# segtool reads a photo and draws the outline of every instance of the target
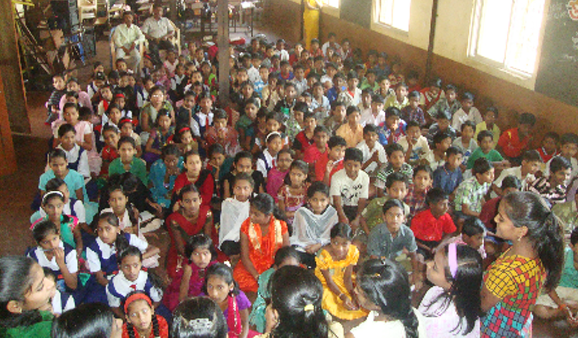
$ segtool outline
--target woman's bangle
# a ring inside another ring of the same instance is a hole
[[[567,307],[568,306],[564,303],[563,303],[559,305],[558,308],[560,310],[565,310]]]

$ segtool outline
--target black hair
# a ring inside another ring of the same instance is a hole
[[[300,256],[298,252],[294,247],[290,246],[286,246],[281,248],[276,252],[274,260],[274,266],[279,267],[286,260],[290,258],[294,258],[297,262],[301,263],[301,259]]]
[[[43,206],[49,203],[52,199],[57,198],[64,202],[64,198],[63,194],[59,191],[58,190],[55,190],[51,191],[46,191],[46,193],[42,196],[41,205]]]
[[[136,149],[136,143],[133,137],[129,136],[121,136],[118,142],[118,149],[119,147],[119,150],[122,145],[123,144],[128,143],[132,145],[132,147]]]
[[[474,101],[475,100],[475,96],[470,92],[464,92],[462,95],[462,100],[470,100]]]
[[[486,113],[484,115],[488,113],[489,112],[493,112],[495,116],[495,118],[498,118],[499,114],[499,112],[497,108],[495,107],[490,107],[486,109]]]
[[[353,236],[352,230],[348,224],[341,222],[336,223],[331,229],[330,234],[330,238],[333,239],[337,237],[340,237],[350,241],[352,240]]]
[[[429,84],[430,87],[436,87],[441,89],[442,87],[442,82],[441,78],[437,77],[439,78],[435,78],[430,81]]]
[[[278,324],[271,333],[271,338],[313,337],[322,338],[328,338],[329,332],[328,324],[322,308],[322,303],[323,287],[319,279],[311,272],[300,267],[292,266],[286,266],[277,270],[271,278],[270,284],[271,304],[272,308],[276,310],[279,316]]]
[[[559,220],[550,210],[540,196],[531,192],[514,192],[507,195],[501,200],[501,204],[503,203],[506,214],[516,228],[523,227],[527,228],[526,236],[537,253],[547,273],[546,281],[544,287],[547,293],[559,283],[563,267],[564,253],[564,247],[562,229]]]
[[[137,211],[136,209],[129,200],[129,195],[126,191],[128,190],[121,184],[119,184],[113,181],[109,180],[108,189],[108,198],[106,199],[110,198],[111,193],[115,191],[119,191],[127,198],[126,209],[128,210],[129,220],[130,221],[132,225],[137,225],[139,224],[139,220],[137,219],[135,211]]]
[[[575,227],[572,231],[570,237],[570,242],[573,246],[577,244],[578,242],[578,227]]]
[[[526,150],[522,155],[522,161],[533,162],[538,162],[542,163],[543,162],[541,157],[538,151],[536,150]]]
[[[493,168],[493,164],[487,159],[483,157],[479,157],[481,158],[476,159],[473,166],[472,170],[472,174],[475,175],[479,174],[483,174],[487,172]]]
[[[380,312],[392,319],[399,320],[403,323],[407,338],[418,338],[418,327],[419,323],[411,305],[411,295],[409,279],[406,271],[397,263],[388,259],[383,260],[371,259],[364,262],[361,266],[357,274],[357,283],[369,301],[370,301],[380,308]]]
[[[440,188],[432,188],[426,193],[426,197],[425,201],[427,205],[431,207],[433,205],[443,200],[448,200],[449,198],[448,194],[442,189]]]
[[[175,144],[168,144],[161,148],[161,158],[165,159],[164,158],[169,155],[174,155],[178,157],[180,155],[180,151],[177,145]]]
[[[429,175],[432,180],[433,178],[433,172],[430,166],[425,164],[424,164],[416,166],[413,170],[413,178],[415,178],[418,172],[423,171],[425,171]]]
[[[552,158],[552,159],[549,166],[550,174],[550,175],[556,172],[563,170],[571,169],[572,165],[570,161],[564,157],[562,156],[556,156]]]
[[[241,151],[236,154],[233,161],[234,164],[238,163],[241,159],[246,158],[250,159],[252,162],[253,158],[252,154],[248,151]]]
[[[553,140],[557,143],[559,142],[560,136],[558,133],[551,131],[544,135],[543,139],[545,139],[549,138]]]
[[[507,176],[502,180],[501,189],[513,188],[519,191],[520,190],[522,185],[520,181],[516,176],[510,175],[508,176]]]
[[[296,102],[295,105],[293,109],[293,112],[297,111],[301,112],[306,113],[310,112],[310,110],[307,104],[308,103],[302,102]]]
[[[491,131],[487,130],[482,130],[478,135],[477,137],[477,141],[480,143],[487,137],[491,138],[493,141],[493,134]]]
[[[363,154],[361,150],[357,148],[348,148],[345,150],[344,161],[352,160],[361,164],[363,163]]]
[[[394,172],[387,176],[387,177],[385,185],[388,189],[396,182],[401,182],[405,183],[406,187],[407,187],[409,180],[408,176],[400,172]]]
[[[221,154],[226,156],[226,152],[224,147],[219,143],[215,143],[208,148],[207,154],[209,159],[214,155],[217,154]]]
[[[79,96],[77,92],[75,91],[68,91],[65,93],[65,97],[73,97],[77,99],[79,98]]]
[[[200,197],[201,196],[199,191],[195,184],[187,184],[180,190],[178,196],[179,196],[179,200],[182,200],[184,195],[185,194],[191,192],[197,193]]]
[[[32,230],[32,234],[35,241],[39,244],[43,240],[49,235],[52,234],[59,234],[60,230],[52,221],[48,220],[43,220],[34,225],[34,227]]]
[[[244,181],[242,180],[249,182],[249,183],[254,190],[255,182],[251,175],[247,173],[239,173],[237,174],[236,174],[234,179],[233,186],[233,188],[238,181]]]
[[[188,150],[183,156],[185,163],[190,156],[195,156],[195,155],[200,157],[200,155],[198,151],[194,150]]]
[[[330,135],[330,133],[328,129],[323,125],[317,125],[314,130],[314,135],[320,132],[323,132],[327,134],[328,135]]]
[[[238,295],[240,291],[238,283],[234,280],[233,275],[233,270],[228,265],[221,263],[216,263],[208,268],[206,272],[204,282],[202,288],[203,292],[208,295],[207,288],[207,284],[210,276],[214,275],[224,280],[227,285],[234,284],[233,290],[229,293],[234,295]]]
[[[459,155],[457,154],[463,155],[463,151],[459,148],[455,146],[450,146],[446,151],[446,156],[449,157],[451,155]]]
[[[452,139],[451,138],[451,135],[447,132],[443,131],[445,132],[438,131],[433,137],[433,143],[434,147],[441,143],[448,138]]]
[[[293,169],[297,169],[307,176],[309,172],[309,167],[307,163],[301,160],[293,160],[289,168],[289,172],[290,171]],[[291,175],[286,175],[287,183],[291,185],[289,176]]]
[[[66,184],[66,183],[63,179],[59,178],[53,178],[46,183],[45,187],[45,191],[47,192],[54,191],[58,191],[58,190],[61,186]]]
[[[276,139],[282,139],[281,134],[278,132],[272,132],[268,134],[266,138],[266,142],[267,144],[271,142]]]
[[[343,137],[339,136],[332,136],[329,138],[328,145],[329,149],[331,149],[337,146],[343,146],[347,147],[347,143]]]
[[[476,125],[474,121],[468,120],[461,125],[461,129],[460,129],[462,133],[467,126],[471,127],[474,131],[474,133],[476,129]]]
[[[372,97],[372,103],[379,103],[384,104],[385,101],[384,100],[383,96],[379,94],[374,94]]]
[[[536,121],[536,116],[530,113],[522,113],[519,118],[519,124],[526,124],[531,126],[535,125]]]
[[[160,330],[158,320],[155,313],[154,306],[151,306],[152,320],[151,325],[152,323],[152,332],[154,337],[160,337]],[[150,299],[149,295],[144,292],[139,290],[129,292],[126,296],[122,301],[121,308],[124,309],[126,305],[126,300],[133,295],[137,294],[141,294],[146,296]],[[127,331],[129,338],[136,338],[134,332],[133,325],[127,319],[125,322],[127,326]],[[125,313],[126,317],[129,317],[129,313]],[[130,307],[130,303],[128,306]],[[152,304],[152,299],[151,302]]]
[[[117,228],[120,226],[118,217],[112,212],[103,212],[95,218],[97,224],[101,221],[105,222]],[[114,245],[115,243],[116,253],[120,253],[126,249],[131,245],[128,240],[125,236],[125,234],[121,229],[119,234],[118,232]]]
[[[64,312],[61,316],[54,319],[52,326],[51,338],[73,338],[80,337],[103,338],[107,338],[111,336],[114,319],[114,314],[108,305],[100,303],[88,303],[82,304],[71,310]]]
[[[405,153],[403,147],[398,143],[392,143],[387,145],[385,150],[388,157],[392,156],[393,153],[397,151],[402,151],[400,152]]]
[[[115,126],[111,124],[107,124],[102,128],[102,132],[103,138],[106,133],[111,131],[117,134],[121,133],[120,132],[119,127]]]
[[[395,117],[399,117],[401,116],[401,112],[397,107],[391,106],[385,110],[386,118]]]
[[[415,120],[411,120],[407,123],[406,128],[406,130],[412,127],[416,127],[419,128],[421,127],[419,122]]]
[[[574,144],[578,145],[578,135],[577,135],[573,133],[565,133],[567,134],[563,134],[560,138],[560,145],[570,144]]]
[[[344,107],[346,106],[344,102],[337,100],[336,100],[331,103],[331,109],[332,111],[336,109],[339,106],[344,106]]]
[[[211,261],[217,258],[217,253],[212,240],[207,234],[199,233],[189,238],[190,239],[186,242],[185,249],[185,256],[189,259],[189,263],[192,263],[192,260],[190,258],[195,250],[198,248],[206,249],[210,251],[211,255]]]
[[[435,116],[436,116],[436,120],[443,119],[450,120],[452,119],[452,115],[451,114],[448,110],[443,109],[439,109],[441,110],[438,110]]]
[[[316,192],[319,192],[329,197],[330,196],[329,191],[329,187],[321,181],[314,181],[307,190],[307,198],[312,198]]]
[[[457,87],[455,85],[451,84],[447,84],[445,88],[446,92],[448,91],[452,91],[457,92]]]
[[[58,148],[51,150],[48,155],[48,159],[50,163],[53,159],[60,158],[65,159],[63,160],[67,161],[66,153],[61,149]]]
[[[228,329],[226,321],[222,311],[214,301],[206,297],[196,297],[182,302],[178,305],[173,314],[173,318],[170,331],[170,336],[176,338],[227,338]]]
[[[261,193],[251,198],[250,203],[251,207],[253,207],[257,210],[265,215],[271,215],[274,213],[276,206],[273,198],[269,194]]]
[[[363,134],[377,133],[378,131],[378,129],[376,125],[369,123],[368,124],[367,123],[363,129]]]
[[[384,214],[390,209],[394,207],[396,207],[400,208],[404,213],[405,209],[403,204],[404,203],[397,199],[390,199],[386,201],[382,208],[382,213]]]
[[[109,116],[112,109],[116,109],[122,112],[122,111],[121,107],[118,104],[114,103],[110,103],[106,111],[105,112],[106,115]]]
[[[228,116],[227,112],[222,109],[216,109],[214,112],[213,120],[218,119],[224,119],[228,120]]]
[[[346,112],[346,116],[350,116],[352,114],[356,112],[359,113],[359,108],[357,106],[353,105],[352,105],[348,107],[347,106]]]
[[[408,97],[408,99],[416,98],[420,98],[421,97],[421,93],[420,95],[419,91],[414,90],[409,93],[407,97]]]
[[[484,224],[479,218],[475,217],[467,217],[464,222],[462,229],[462,234],[464,234],[471,237],[480,234],[484,234],[486,231]]]
[[[138,257],[142,264],[142,255],[141,251],[137,247],[130,245],[129,246],[121,251],[118,252],[117,257],[117,262],[120,268],[123,259],[130,256],[134,256]]]

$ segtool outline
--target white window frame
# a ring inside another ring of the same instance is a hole
[[[544,6],[539,31],[537,35],[536,48],[536,52],[533,70],[529,71],[517,68],[513,62],[511,55],[512,51],[507,49],[515,48],[509,40],[513,38],[511,30],[513,25],[512,18],[516,15],[520,15],[514,9],[516,1],[534,1],[532,0],[512,0],[512,11],[508,28],[508,37],[507,37],[504,61],[500,62],[478,54],[478,44],[480,37],[480,32],[482,23],[483,5],[486,0],[475,0],[474,5],[470,43],[468,56],[474,60],[508,73],[515,77],[523,79],[527,79],[535,77],[540,56],[539,49],[541,42],[541,36],[545,22],[545,13],[548,0],[538,0],[544,2]]]
[[[411,18],[411,0],[375,0],[375,20],[374,18],[375,23],[386,27],[395,30],[405,33],[409,33]],[[394,16],[396,15],[395,11],[396,2],[398,3],[404,2],[408,2],[409,13],[407,13],[408,20],[407,21],[407,29],[404,27],[396,26],[394,23]],[[381,14],[383,2],[387,2],[389,6],[391,6],[390,10],[391,20],[389,22],[381,20]]]
[[[335,8],[339,9],[340,7],[340,0],[324,0],[324,2],[327,6],[331,8]]]

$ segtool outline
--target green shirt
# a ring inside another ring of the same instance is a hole
[[[130,172],[140,179],[145,186],[148,184],[148,178],[145,161],[137,157],[133,157],[131,164]],[[112,161],[109,167],[109,176],[115,174],[122,174],[126,172],[123,165],[120,157]]]
[[[46,311],[41,311],[40,313],[43,320],[30,326],[19,326],[19,327],[4,329],[6,328],[0,328],[0,337],[15,338],[50,338],[51,336],[52,325],[52,321],[54,317],[50,312]]]
[[[472,153],[473,154],[469,157],[467,165],[467,169],[472,169],[474,165],[474,162],[479,158],[483,157],[487,159],[488,161],[493,162],[498,162],[503,161],[503,158],[499,152],[494,149],[490,150],[486,155],[479,147]]]

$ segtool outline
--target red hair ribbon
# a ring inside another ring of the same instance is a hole
[[[151,299],[145,294],[143,293],[135,293],[128,297],[125,302],[124,308],[125,314],[128,314],[128,306],[133,302],[137,300],[145,300],[149,305],[149,306],[153,307]]]

